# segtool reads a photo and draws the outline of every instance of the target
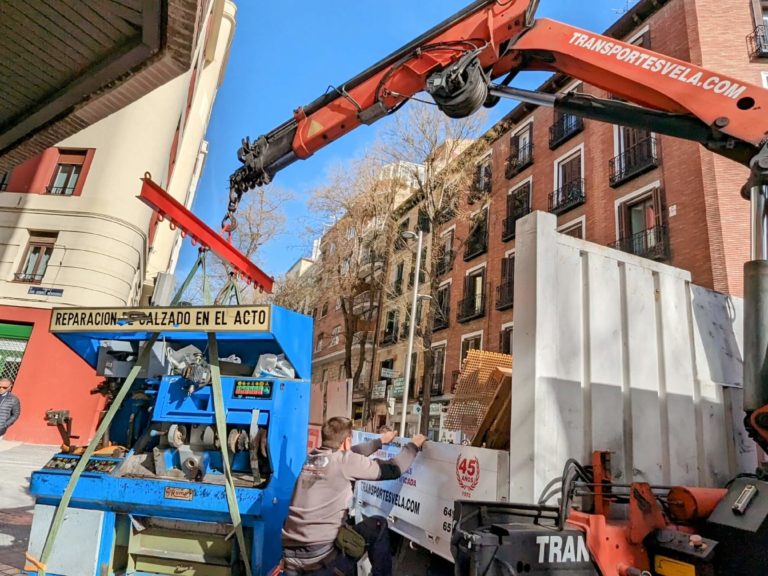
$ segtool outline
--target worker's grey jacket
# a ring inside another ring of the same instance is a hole
[[[345,519],[346,513],[352,499],[352,482],[356,480],[385,480],[398,478],[412,463],[418,452],[416,445],[412,443],[405,445],[399,454],[390,460],[371,459],[366,457],[381,448],[381,441],[377,439],[353,447],[351,451],[341,451],[323,447],[313,450],[308,456],[297,482],[282,533],[283,546],[288,548],[333,543]]]
[[[0,436],[4,435],[7,430],[18,418],[20,414],[20,403],[17,397],[10,392],[5,393],[7,394],[0,396]]]

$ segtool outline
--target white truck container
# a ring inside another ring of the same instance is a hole
[[[588,464],[594,450],[612,451],[613,476],[618,482],[645,481],[659,485],[721,486],[737,473],[755,470],[758,452],[742,426],[742,301],[693,285],[689,272],[558,233],[555,216],[535,211],[517,223],[516,242],[513,349],[515,358],[511,394],[511,448],[508,454],[484,449],[477,461],[497,463],[497,479],[487,479],[493,467],[480,465],[481,499],[505,500],[535,504],[548,483],[561,475],[565,461],[571,457]],[[465,498],[455,464],[469,448],[444,444],[426,449],[401,481],[386,488],[395,496],[383,498],[372,483],[357,483],[359,509],[366,515],[380,514],[389,518],[391,528],[433,553],[446,557],[446,535],[440,530],[446,498]],[[397,496],[408,497],[429,513],[416,515],[396,505]]]

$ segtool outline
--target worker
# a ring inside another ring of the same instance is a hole
[[[382,517],[371,517],[352,527],[346,526],[347,512],[353,496],[352,482],[356,480],[374,481],[395,479],[408,469],[426,440],[425,436],[417,435],[391,460],[369,459],[370,455],[395,439],[394,431],[388,431],[371,441],[351,446],[352,422],[349,418],[332,417],[323,425],[321,433],[321,446],[310,452],[298,478],[282,533],[284,576],[312,575],[317,576],[354,575],[358,558],[367,552],[374,576],[391,576],[392,566],[387,521]]]
[[[3,437],[10,426],[14,424],[20,415],[20,400],[11,392],[13,385],[12,381],[7,378],[0,378],[0,439]]]

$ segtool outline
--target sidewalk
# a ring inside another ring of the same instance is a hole
[[[28,538],[32,520],[33,499],[28,494],[29,479],[33,471],[41,468],[58,449],[54,446],[27,445],[16,442],[0,440],[0,576],[19,575],[24,564],[24,554],[27,548]]]

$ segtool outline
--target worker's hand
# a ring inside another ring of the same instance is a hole
[[[416,445],[419,449],[421,449],[423,445],[428,439],[427,437],[421,434],[418,434],[411,438],[411,442]]]
[[[395,438],[396,436],[395,432],[390,430],[385,432],[380,435],[380,439],[382,444],[388,444],[392,442]]]

